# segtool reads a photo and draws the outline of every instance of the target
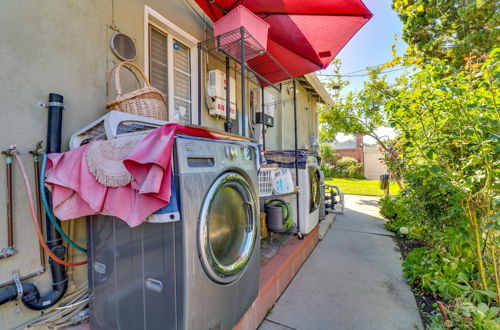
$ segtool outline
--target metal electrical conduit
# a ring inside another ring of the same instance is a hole
[[[46,264],[45,253],[41,244],[39,244],[40,267],[37,271],[24,275],[18,277],[19,281],[24,281],[43,274],[46,270]],[[33,155],[34,167],[34,171],[35,181],[38,182],[38,178],[40,170],[39,165],[39,155],[41,154],[42,146],[42,141],[37,143],[37,144],[34,150],[29,153]],[[38,215],[38,221],[41,227],[42,225],[42,213],[40,196],[39,185],[36,185],[36,195]],[[0,283],[0,289],[10,285],[15,284],[15,280],[12,280]],[[12,162],[12,159],[9,161]]]
[[[34,149],[28,152],[33,156],[34,171],[35,183],[39,182],[40,164],[40,156],[42,152],[43,148],[43,141],[39,141],[36,145]],[[37,206],[38,216],[38,222],[41,228],[43,224],[43,217],[41,201],[41,196],[40,192],[39,185],[36,184],[35,186]],[[39,241],[39,253],[41,269],[45,271],[46,267],[45,252],[41,243]]]
[[[17,153],[16,146],[11,146],[10,148],[2,152],[6,157],[6,171],[7,189],[6,194],[7,199],[6,203],[7,215],[7,247],[0,249],[0,259],[4,259],[12,256],[16,254],[17,252],[14,246],[13,218],[13,210],[12,177],[12,160],[13,156]]]

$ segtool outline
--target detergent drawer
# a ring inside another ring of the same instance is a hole
[[[88,217],[87,223],[88,233],[89,261],[88,268],[89,286],[92,292],[91,305],[91,329],[177,329],[182,309],[181,296],[183,284],[182,267],[182,234],[179,222],[157,224],[145,223],[132,229],[123,221],[114,217],[100,215]]]

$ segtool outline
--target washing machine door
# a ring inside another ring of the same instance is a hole
[[[258,225],[254,189],[243,176],[234,172],[227,172],[222,175],[214,182],[207,195],[202,206],[198,231],[198,246],[203,267],[211,279],[220,283],[229,283],[235,281],[243,273],[255,247]]]
[[[317,209],[318,209],[320,202],[321,195],[320,188],[320,171],[318,167],[314,166],[310,166],[308,167],[310,186],[309,185],[310,193],[310,208],[309,213],[311,213]]]

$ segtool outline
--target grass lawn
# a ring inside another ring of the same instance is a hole
[[[364,180],[344,178],[326,178],[324,183],[328,184],[337,185],[344,194],[362,195],[369,196],[383,196],[383,191],[379,187],[379,180]],[[396,194],[399,192],[399,188],[395,182],[390,182],[390,195]]]

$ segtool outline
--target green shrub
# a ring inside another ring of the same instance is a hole
[[[455,329],[488,330],[498,330],[500,322],[500,312],[498,307],[490,307],[484,303],[475,304],[463,299],[456,299],[447,306],[449,320],[445,322],[442,315],[439,311],[434,312],[428,316],[429,321],[428,328],[430,330],[443,330],[451,328]]]
[[[336,169],[334,165],[322,162],[320,166],[320,168],[326,178],[330,178],[335,177],[336,173]]]
[[[355,164],[354,164],[347,167],[347,171],[350,176],[354,178],[357,175],[361,175],[362,177],[363,169],[363,164],[359,163]]]
[[[443,299],[448,300],[457,298],[466,297],[471,301],[478,303],[481,302],[486,302],[490,299],[495,297],[495,292],[491,291],[484,291],[477,288],[477,270],[474,264],[465,258],[452,256],[445,251],[438,251],[434,249],[422,248],[417,248],[409,253],[403,263],[403,273],[407,278],[409,283],[425,292],[435,292],[440,295]]]
[[[339,160],[336,162],[337,167],[346,169],[350,166],[359,164],[359,163],[355,158],[351,157],[344,157]]]
[[[363,170],[363,165],[355,159],[351,157],[344,157],[336,162],[336,164],[334,165],[327,164],[326,162],[322,162],[321,168],[325,174],[325,177],[338,178],[345,178],[366,179],[362,174]]]
[[[396,208],[396,204],[398,197],[398,196],[389,195],[384,197],[380,199],[378,203],[379,205],[379,213],[385,218],[389,220],[393,220],[397,217]]]
[[[327,163],[332,164],[337,160],[339,156],[331,146],[331,145],[327,143],[324,143],[320,145],[319,149],[319,153],[323,163]]]

